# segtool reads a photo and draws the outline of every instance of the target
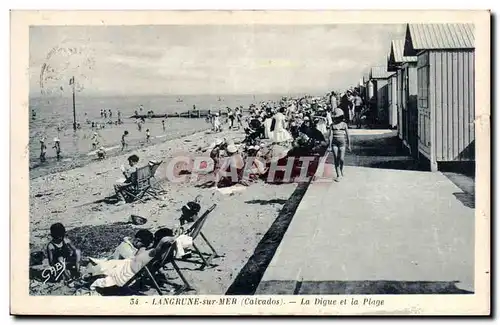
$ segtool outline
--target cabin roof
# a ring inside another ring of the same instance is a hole
[[[394,63],[414,62],[418,61],[416,56],[405,56],[403,55],[404,51],[404,46],[405,42],[403,38],[399,40],[393,40],[391,43],[391,50],[390,54],[392,59]]]
[[[378,66],[376,67],[372,67],[370,71],[370,79],[386,79],[392,75],[394,73],[392,72],[387,71],[387,67],[383,66]]]
[[[424,50],[459,49],[474,49],[474,24],[456,24],[407,24],[405,41],[403,53],[404,56],[414,56],[420,51]]]

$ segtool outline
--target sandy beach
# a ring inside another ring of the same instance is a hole
[[[176,155],[185,154],[192,157],[200,154],[195,151],[199,148],[207,146],[217,138],[233,138],[236,142],[243,139],[243,132],[225,131],[215,134],[207,131],[141,148],[100,161],[94,161],[84,166],[31,179],[30,190],[30,249],[32,256],[43,250],[50,239],[49,232],[50,225],[58,221],[64,224],[72,241],[79,246],[84,257],[101,257],[110,254],[125,235],[132,236],[140,227],[154,231],[160,227],[178,227],[181,207],[200,194],[202,211],[217,203],[216,209],[211,213],[203,231],[217,251],[225,256],[213,260],[218,266],[200,271],[192,263],[180,262],[181,269],[195,289],[194,294],[224,294],[231,285],[296,188],[297,184],[272,185],[259,182],[247,187],[242,191],[231,194],[223,194],[217,190],[199,187],[200,183],[171,183],[166,178],[165,164],[161,165],[157,173],[163,186],[168,192],[158,200],[153,199],[142,203],[118,205],[107,203],[104,199],[114,194],[113,185],[121,176],[120,165],[124,164],[129,155],[135,153],[140,157],[140,164],[144,164],[151,159],[167,161]],[[61,284],[46,284],[31,276],[30,293],[37,295],[48,295],[73,294],[75,290],[65,287]],[[131,213],[148,218],[148,222],[142,226],[134,226],[125,223],[129,220]],[[47,260],[33,268],[42,269]],[[176,275],[172,270],[168,276]],[[172,282],[181,283],[178,278]]]

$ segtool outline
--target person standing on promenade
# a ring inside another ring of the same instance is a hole
[[[361,118],[362,106],[363,104],[362,99],[356,91],[353,95],[352,101],[354,109],[354,118],[353,120],[356,124],[358,129],[361,128]]]
[[[344,121],[344,112],[340,109],[335,109],[333,116],[333,123],[330,128],[330,135],[329,133],[330,144],[332,151],[336,173],[337,177],[336,177],[335,181],[339,182],[344,175],[343,171],[346,146],[349,151],[351,150],[350,143],[350,139],[347,125]]]
[[[351,102],[350,101],[347,93],[345,93],[341,95],[340,102],[338,108],[340,108],[343,112],[344,113],[343,116],[346,122],[349,123],[349,115]]]

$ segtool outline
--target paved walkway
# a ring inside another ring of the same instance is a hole
[[[377,168],[358,166],[370,165],[369,158],[362,159],[357,154],[381,141],[394,143],[386,132],[378,138],[372,134],[367,134],[365,139],[355,137],[354,144],[358,143],[347,161],[349,166],[345,167],[345,178],[340,183],[315,181],[308,188],[285,235],[257,289],[256,294],[356,294],[411,293],[462,293],[473,291],[474,273],[474,209],[459,199],[466,194],[441,173],[433,173],[424,171],[386,168],[378,163]],[[398,150],[389,146],[385,151],[386,155],[377,154],[372,161],[390,161],[389,157],[402,160]],[[405,158],[408,169],[413,162]],[[359,137],[366,136],[358,131]]]

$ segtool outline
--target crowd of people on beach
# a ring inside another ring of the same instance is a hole
[[[321,97],[306,96],[298,98],[283,97],[282,100],[262,102],[257,105],[251,104],[244,115],[242,105],[233,109],[227,107],[225,112],[210,112],[206,120],[212,124],[212,132],[221,132],[225,124],[229,130],[244,130],[246,136],[239,149],[232,139],[219,139],[201,151],[210,151],[210,156],[215,162],[215,168],[221,176],[215,179],[215,187],[231,186],[238,183],[246,185],[252,181],[263,179],[269,182],[283,182],[283,173],[273,173],[272,179],[268,178],[271,165],[283,166],[292,156],[295,160],[290,181],[300,176],[303,168],[300,157],[309,156],[315,159],[306,175],[313,173],[320,157],[324,154],[327,148],[331,148],[333,154],[336,176],[334,181],[340,181],[344,175],[343,171],[345,152],[351,148],[349,129],[354,125],[360,128],[368,116],[368,109],[363,103],[359,89],[350,89],[343,93],[331,92]],[[230,177],[225,177],[220,174],[228,174],[233,168],[237,172]]]

